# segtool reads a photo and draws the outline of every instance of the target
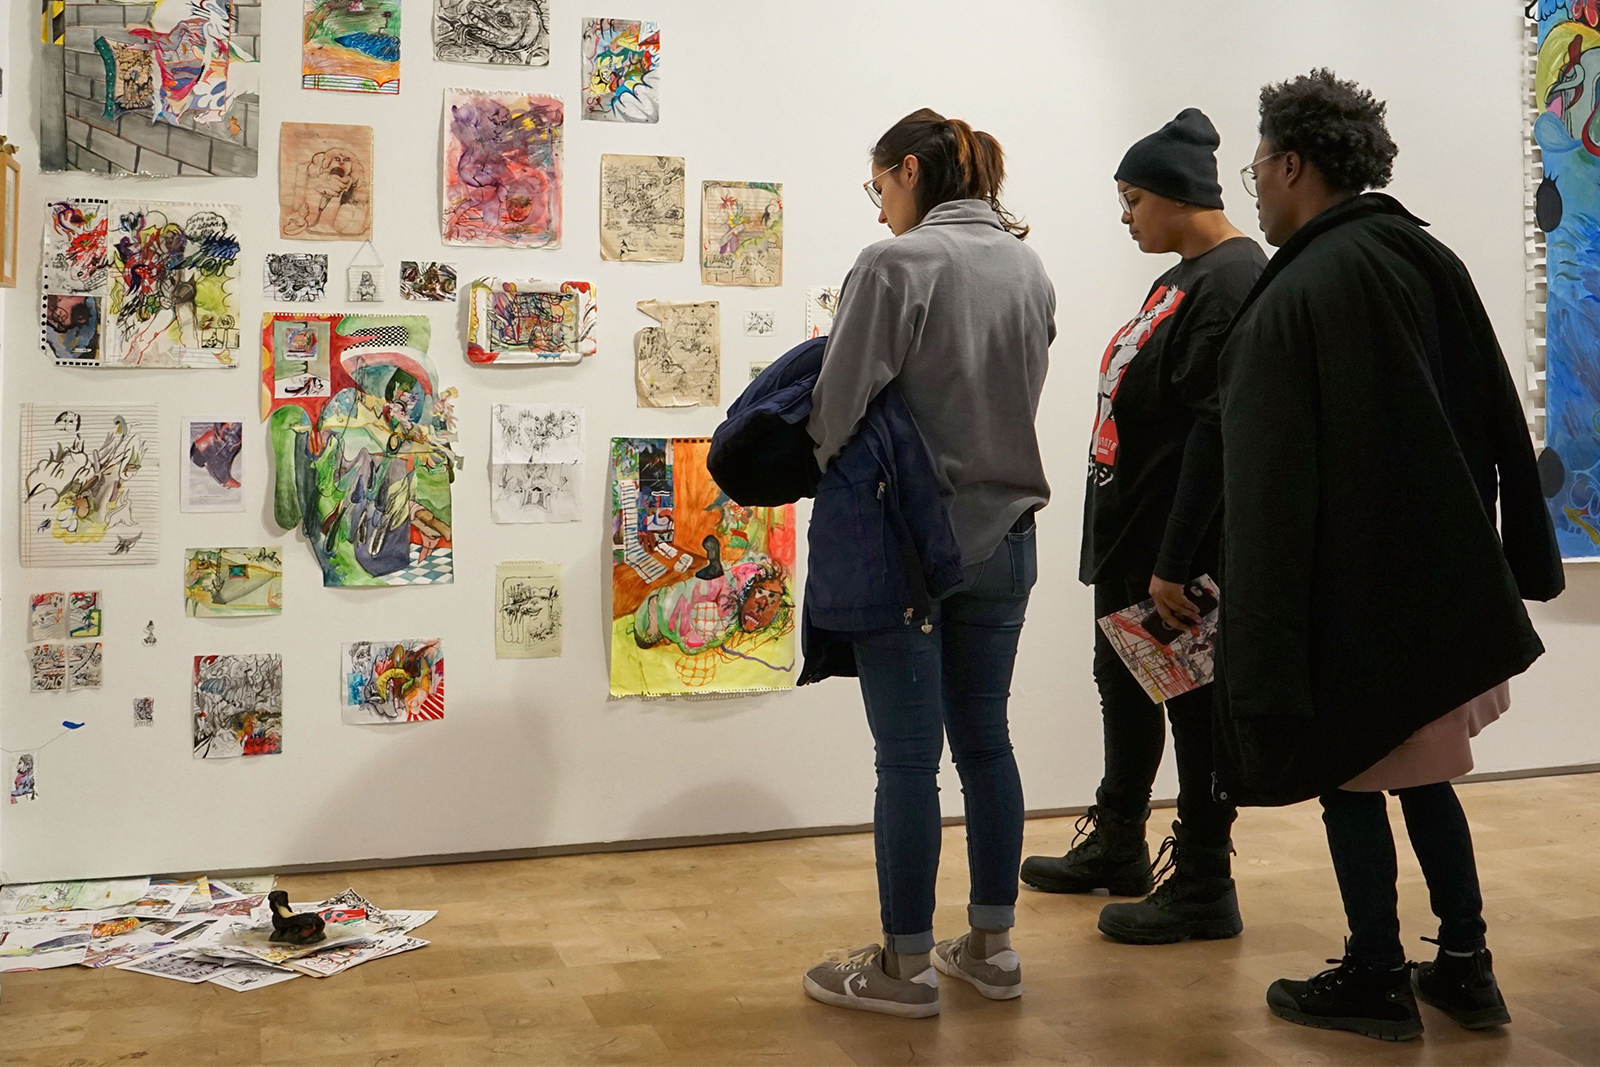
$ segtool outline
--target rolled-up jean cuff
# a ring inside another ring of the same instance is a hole
[[[931,952],[935,944],[933,930],[915,934],[885,934],[886,948],[890,951],[903,954],[918,954]]]
[[[1007,930],[1015,927],[1015,905],[992,905],[968,904],[968,921],[971,928],[983,930]]]

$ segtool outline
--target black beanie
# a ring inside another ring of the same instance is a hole
[[[1220,137],[1209,119],[1198,109],[1188,108],[1159,130],[1135,143],[1127,152],[1115,174],[1115,179],[1167,198],[1202,207],[1223,209],[1222,190],[1218,180],[1215,150],[1220,144]]]

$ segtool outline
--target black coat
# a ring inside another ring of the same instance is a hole
[[[1236,317],[1221,357],[1225,500],[1217,693],[1219,785],[1234,803],[1289,804],[1331,791],[1377,762],[1421,727],[1524,670],[1544,651],[1521,601],[1553,599],[1565,582],[1518,393],[1469,274],[1459,260],[1389,196],[1368,193],[1329,210],[1304,227],[1279,251]]]

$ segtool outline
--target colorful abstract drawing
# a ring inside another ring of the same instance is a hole
[[[613,611],[610,690],[614,697],[756,692],[792,688],[795,662],[795,617],[794,572],[796,530],[793,506],[745,509],[729,500],[705,470],[708,439],[625,439],[612,440]]]
[[[588,282],[505,281],[495,278],[479,278],[470,285],[467,358],[476,364],[575,364],[596,353],[598,316],[594,287]]]
[[[806,291],[805,314],[805,339],[811,339],[826,336],[831,332],[833,319],[837,310],[841,289],[837,287],[808,287]]]
[[[547,658],[561,656],[562,612],[561,565],[530,561],[501,563],[496,569],[496,658]]]
[[[194,758],[214,759],[273,754],[282,752],[282,657],[277,654],[246,654],[238,655],[195,655],[192,676],[192,729]]]
[[[270,335],[270,341],[263,345],[264,374],[261,401],[261,417],[264,421],[279,401],[324,399],[331,396],[331,374],[332,328],[336,318],[327,316],[311,317],[269,314],[263,317],[263,335]],[[270,343],[271,367],[266,367],[267,343]]]
[[[457,298],[457,274],[454,264],[440,262],[402,260],[400,272],[400,292],[403,299],[416,301],[439,302],[455,302]]]
[[[245,617],[280,614],[282,610],[282,562],[279,548],[274,546],[237,548],[187,548],[185,555],[185,614],[190,617],[211,618]]]
[[[400,87],[401,0],[304,0],[302,63],[302,87],[306,89],[369,93],[398,94]]]
[[[617,122],[656,123],[660,114],[659,92],[661,55],[660,31],[657,23],[615,19],[585,18],[583,22],[582,53],[582,102],[584,119]]]
[[[103,622],[102,610],[100,604],[100,595],[98,591],[80,591],[69,594],[66,621],[66,636],[74,640],[102,636]]]
[[[355,642],[344,645],[344,697],[341,720],[347,724],[387,724],[439,720],[445,717],[445,660],[441,639]]]
[[[159,557],[159,461],[150,443],[156,439],[159,422],[156,405],[82,405],[74,406],[22,405],[21,496],[21,557],[23,566],[154,564]]]
[[[109,205],[104,199],[76,198],[50,202],[46,208],[46,222],[43,240],[43,292],[54,294],[101,294],[105,292],[108,259]]]
[[[186,512],[240,512],[244,510],[242,446],[244,425],[242,421],[188,418],[183,421],[184,432],[181,439],[185,447],[185,459],[180,489],[180,508]]]
[[[608,260],[644,262],[682,262],[685,252],[685,161],[683,157],[605,154],[601,158],[601,193],[600,220],[602,257]]]
[[[284,122],[280,129],[279,191],[279,231],[282,238],[308,240],[370,240],[373,233],[373,131],[370,126],[314,123]]]
[[[41,345],[58,366],[99,366],[102,356],[102,297],[93,295],[67,295],[47,294],[42,297]]]
[[[74,0],[70,5],[46,0],[46,14],[54,6],[63,22],[61,33],[47,35],[38,66],[40,81],[40,170],[165,177],[181,174],[254,177],[259,169],[255,127],[259,125],[258,27],[244,25],[248,15],[259,15],[259,0],[152,0],[136,4],[121,0]],[[95,127],[91,137],[83,123]]]
[[[60,591],[31,595],[29,607],[28,640],[32,643],[59,640],[66,636],[66,595]]]
[[[444,93],[445,130],[443,155],[442,235],[446,243],[559,248],[562,229],[562,175],[563,103],[558,97],[448,89]]]
[[[549,0],[436,0],[434,31],[435,59],[446,61],[529,66],[546,66],[549,61]]]
[[[719,182],[703,182],[702,211],[702,284],[762,287],[782,285],[783,277],[783,214],[782,185],[774,183]]]
[[[1540,471],[1563,558],[1574,560],[1600,558],[1600,99],[1600,7],[1593,3],[1541,0],[1535,87],[1540,110],[1533,132],[1541,151],[1544,176],[1535,198],[1535,222],[1546,235],[1546,403],[1545,448],[1539,458]]]
[[[429,356],[430,320],[421,316],[349,315],[298,318],[286,333],[292,338],[319,324],[326,327],[331,381],[327,397],[278,397],[280,325],[269,315],[262,330],[262,398],[270,419],[275,468],[274,515],[280,528],[302,530],[329,587],[439,584],[453,581],[451,486],[461,458],[451,449],[456,437],[453,388],[442,392]]]

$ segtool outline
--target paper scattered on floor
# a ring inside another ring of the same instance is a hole
[[[327,978],[358,965],[430,944],[409,934],[436,916],[436,910],[382,910],[352,888],[322,901],[290,904],[295,913],[314,912],[324,917],[325,939],[309,946],[271,942],[271,919],[266,897],[275,883],[274,875],[220,879],[126,879],[10,886],[0,889],[0,972],[44,969],[65,966],[106,967],[193,984],[210,983],[241,993],[305,976]]]

